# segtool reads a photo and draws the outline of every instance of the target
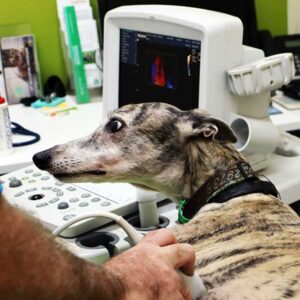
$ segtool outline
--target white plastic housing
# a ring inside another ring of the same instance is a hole
[[[262,93],[280,88],[283,84],[287,84],[294,78],[295,72],[293,57],[292,53],[283,53],[264,58],[252,63],[235,68],[232,70],[228,71],[230,88],[233,93],[242,97],[244,97]]]
[[[279,142],[280,138],[280,133],[278,128],[271,122],[269,118],[261,119],[255,119],[247,117],[237,116],[236,117],[231,124],[231,127],[235,134],[238,140],[235,145],[238,150],[246,154],[249,153],[256,153],[267,154],[273,152],[277,146]]]
[[[236,99],[229,90],[226,75],[226,71],[242,64],[243,57],[242,44],[242,35],[243,29],[241,21],[236,17],[216,12],[201,9],[186,7],[163,5],[137,5],[120,7],[110,11],[106,14],[104,32],[104,60],[103,99],[104,115],[118,107],[119,98],[119,83],[120,29],[126,29],[159,34],[201,41],[200,83],[199,88],[199,107],[206,109],[215,115],[227,121],[231,112],[237,112],[237,106]]]

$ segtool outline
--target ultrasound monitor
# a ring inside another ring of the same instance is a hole
[[[125,104],[145,102],[164,102],[172,104],[182,109],[203,108],[224,119],[229,120],[229,115],[233,112],[237,112],[238,106],[234,95],[229,92],[226,71],[240,65],[246,61],[242,45],[243,29],[240,19],[226,14],[200,9],[187,7],[160,5],[136,5],[119,7],[108,12],[105,17],[104,48],[104,55],[103,102],[105,114]],[[252,60],[263,56],[262,51],[250,51]]]

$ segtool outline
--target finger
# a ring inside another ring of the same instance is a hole
[[[164,291],[162,292],[161,292],[159,296],[159,300],[186,300],[179,291],[176,291],[172,293],[172,295],[169,293]],[[187,298],[187,300],[191,300],[189,299]]]
[[[182,296],[184,300],[192,300],[192,295],[190,291],[189,291],[187,286],[183,280],[180,281],[182,281],[182,285],[180,285],[179,289],[180,293]]]
[[[180,274],[182,272],[177,272],[178,278],[176,286],[179,291],[181,295],[184,300],[192,300],[192,296],[190,291],[188,290],[188,286],[187,286],[185,281]]]
[[[156,230],[149,233],[143,238],[142,242],[148,242],[162,247],[177,243],[177,240],[174,233],[169,229],[164,228],[162,229]]]
[[[172,265],[175,269],[176,269],[180,268],[185,274],[190,276],[194,274],[195,260],[196,258],[195,253],[191,245],[187,244],[173,244],[175,245],[170,245],[161,249],[168,260]]]
[[[189,292],[187,288],[185,288],[179,292],[181,293],[183,299],[186,300],[192,300],[192,295],[190,291]]]

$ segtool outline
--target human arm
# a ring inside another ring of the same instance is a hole
[[[89,263],[76,257],[54,241],[48,232],[41,228],[41,224],[34,221],[19,210],[7,204],[4,199],[0,199],[0,236],[2,240],[2,246],[0,250],[0,299],[13,300],[51,300],[77,300],[102,299],[109,300],[124,299],[128,300],[191,299],[190,295],[180,277],[175,270],[183,266],[183,271],[189,275],[193,274],[195,257],[191,246],[175,244],[176,240],[174,234],[169,230],[161,230],[148,235],[135,247],[119,255],[111,260],[103,267]]]
[[[36,222],[19,210],[7,204],[4,199],[0,197],[0,236],[2,241],[0,251],[0,299],[13,300],[54,300],[105,299],[109,300],[114,299],[121,299],[124,293],[124,289],[121,280],[103,267],[89,263],[75,256],[63,248],[60,244],[56,243],[51,235],[42,228],[41,224]]]

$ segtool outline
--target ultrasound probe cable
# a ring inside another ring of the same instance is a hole
[[[67,222],[53,230],[52,235],[56,237],[60,234],[66,229],[72,225],[83,220],[91,218],[105,218],[110,219],[116,222],[127,234],[132,241],[132,242],[135,246],[143,237],[143,235],[141,234],[122,217],[113,213],[102,211],[104,212],[98,212],[82,214],[67,221]]]
[[[52,234],[55,238],[60,234],[66,229],[72,225],[83,220],[93,218],[105,218],[113,220],[125,231],[132,242],[134,246],[143,239],[143,235],[140,233],[122,217],[113,213],[102,211],[104,212],[87,213],[73,218],[62,225],[53,230]],[[193,300],[198,300],[206,293],[206,289],[200,277],[195,274],[191,276],[186,275],[178,269],[177,271],[185,282],[189,291],[191,292]]]

